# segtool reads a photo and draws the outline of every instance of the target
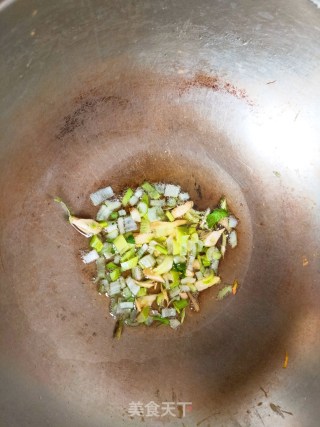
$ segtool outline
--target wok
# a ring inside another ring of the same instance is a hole
[[[319,59],[320,11],[308,0],[276,1],[172,1],[28,0],[0,3],[1,72],[1,247],[1,426],[208,426],[266,426],[315,427],[319,425],[319,234]],[[88,243],[68,225],[52,197],[61,196],[78,215],[88,216],[94,213],[87,195],[107,183],[119,191],[128,185],[138,185],[144,179],[177,183],[189,192],[200,208],[214,206],[224,193],[240,221],[238,248],[228,253],[221,268],[221,277],[227,282],[237,278],[241,286],[237,295],[218,304],[214,289],[201,298],[201,313],[191,313],[178,331],[165,328],[127,328],[119,341],[112,340],[113,321],[108,312],[108,300],[97,293],[91,278],[93,272],[80,261],[79,253]],[[181,411],[161,417],[130,416],[130,403],[192,402],[184,417]],[[286,351],[289,357],[287,369],[282,368]]]

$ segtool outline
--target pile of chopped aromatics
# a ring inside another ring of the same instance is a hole
[[[61,199],[56,198],[67,210],[69,221],[81,234],[90,239],[91,250],[82,256],[84,264],[96,262],[98,289],[99,293],[107,295],[110,299],[110,312],[117,320],[115,335],[120,338],[123,324],[134,326],[138,325],[165,324],[175,329],[184,322],[187,306],[199,312],[198,295],[208,288],[221,282],[218,272],[219,260],[224,257],[228,243],[233,249],[237,244],[237,234],[235,229],[239,221],[229,212],[226,199],[222,198],[217,208],[200,211],[195,209],[188,193],[182,191],[178,185],[145,182],[134,190],[129,187],[121,197],[116,197],[111,187],[102,188],[89,196],[94,206],[100,206],[95,219],[79,219],[72,215]],[[231,293],[236,294],[238,285],[236,281],[231,285],[224,285],[216,298],[221,299]]]

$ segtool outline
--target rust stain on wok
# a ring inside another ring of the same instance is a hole
[[[184,80],[181,85],[181,92],[183,93],[193,88],[204,88],[209,89],[213,91],[217,91],[224,92],[236,98],[243,100],[250,105],[254,105],[254,102],[250,98],[245,89],[239,88],[230,82],[218,76],[209,74],[204,72],[197,72],[195,76],[189,79]]]
[[[97,110],[101,104],[111,103],[113,108],[122,107],[120,108],[125,108],[129,101],[115,96],[104,96],[92,97],[88,99],[82,99],[85,97],[83,96],[79,96],[80,106],[73,111],[74,112],[64,117],[65,122],[57,135],[57,138],[60,139],[66,135],[73,132],[77,128],[84,124],[84,119],[87,114],[96,114]]]
[[[140,126],[144,127],[152,125],[153,120],[159,131],[177,130],[179,124],[172,120],[166,123],[165,128],[160,114],[155,111],[155,115],[148,124],[141,115],[147,113],[146,108],[150,101],[148,98],[151,93],[153,98],[158,97],[158,106],[161,110],[164,106],[162,99],[164,92],[172,99],[192,90],[196,90],[200,88],[204,88],[225,93],[245,102],[250,105],[254,104],[245,90],[240,88],[218,76],[208,74],[200,71],[190,78],[173,76],[175,77],[161,76],[151,72],[143,75],[138,72],[131,71],[130,73],[119,75],[118,79],[110,82],[110,92],[106,91],[99,85],[81,92],[74,97],[75,109],[67,114],[64,118],[64,123],[60,128],[56,136],[60,139],[73,132],[78,128],[84,125],[86,117],[94,115],[101,111],[116,112],[120,114],[127,110],[126,114],[140,115],[140,120],[135,127],[137,131]],[[136,102],[141,101],[141,96],[147,97],[139,107]],[[169,102],[166,105],[168,112],[172,109]],[[121,129],[120,133],[125,133],[127,129]],[[133,95],[137,95],[137,99],[134,98]],[[130,123],[127,130],[130,131]]]

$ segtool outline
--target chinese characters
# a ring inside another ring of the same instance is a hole
[[[134,403],[133,401],[129,403],[128,410],[128,414],[132,417],[138,416],[153,417],[162,417],[166,416],[179,417],[181,418],[186,416],[186,412],[192,410],[192,402],[161,402],[161,404],[151,401],[145,404],[139,401]]]

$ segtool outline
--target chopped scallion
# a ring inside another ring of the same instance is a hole
[[[128,188],[125,193],[122,199],[122,204],[124,207],[128,205],[130,199],[133,195],[134,194],[132,189],[130,188]]]
[[[63,207],[72,226],[79,232],[90,239],[89,244],[91,250],[82,256],[83,262],[88,263],[96,262],[96,275],[95,280],[99,294],[106,294],[110,299],[110,313],[118,319],[114,334],[119,338],[124,324],[134,326],[138,325],[165,324],[176,330],[184,321],[189,306],[197,312],[201,309],[198,300],[199,293],[221,282],[218,272],[219,264],[223,258],[227,249],[227,241],[233,249],[238,243],[236,228],[239,220],[228,210],[226,198],[222,197],[217,208],[201,211],[196,209],[188,193],[181,191],[180,185],[144,182],[140,187],[127,189],[124,193],[116,198],[111,187],[102,188],[89,196],[94,206],[99,206],[96,216],[97,220],[78,218],[72,215],[69,209],[59,197],[55,199]],[[231,293],[235,295],[239,286],[236,279],[232,285],[226,285],[217,293],[217,299],[222,299]]]

